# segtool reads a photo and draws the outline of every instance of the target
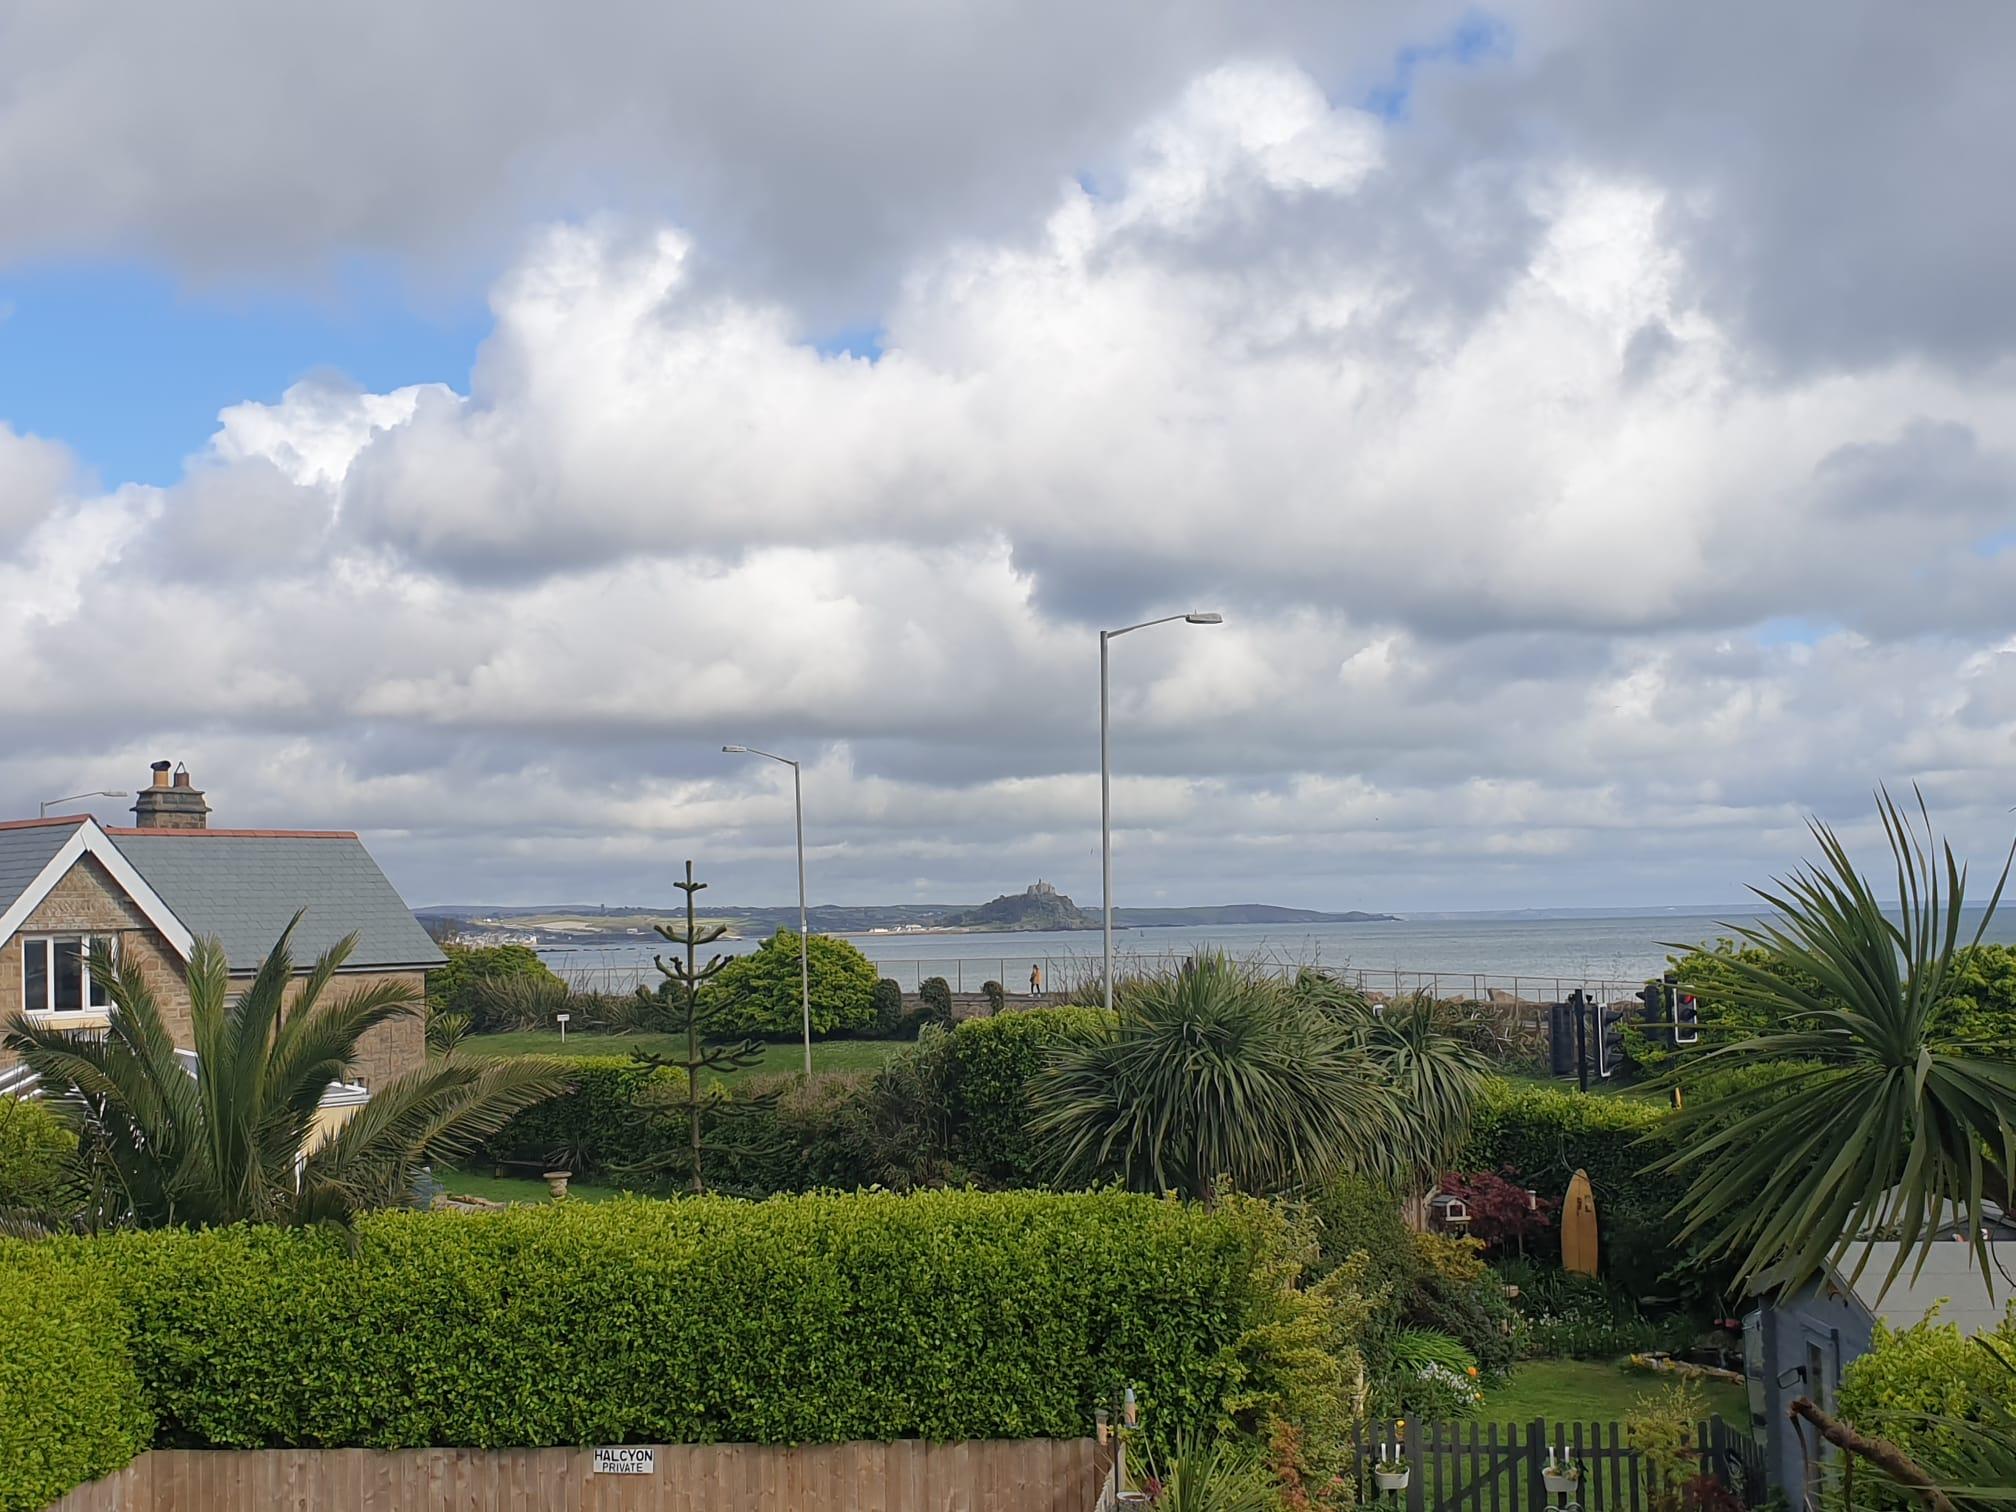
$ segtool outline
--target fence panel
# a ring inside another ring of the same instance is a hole
[[[113,1475],[68,1493],[47,1512],[264,1512],[277,1505],[308,1512],[379,1508],[410,1512],[459,1512],[472,1507],[533,1507],[552,1512],[749,1512],[786,1507],[805,1512],[870,1506],[889,1512],[1091,1512],[1108,1467],[1106,1454],[1090,1439],[931,1444],[915,1442],[799,1446],[705,1445],[654,1446],[655,1470],[649,1475],[597,1474],[591,1449],[267,1450],[259,1451],[153,1450]]]

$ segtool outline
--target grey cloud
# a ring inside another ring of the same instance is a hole
[[[1920,418],[1907,423],[1893,441],[1850,443],[1831,452],[1816,466],[1816,480],[1825,508],[1853,518],[1897,514],[1923,523],[1952,521],[1977,527],[1997,522],[2016,526],[2016,458],[1984,452],[1972,427]]]

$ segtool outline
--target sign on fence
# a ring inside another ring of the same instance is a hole
[[[649,1447],[627,1446],[595,1448],[593,1468],[595,1474],[640,1475],[654,1475],[656,1470],[655,1450]]]

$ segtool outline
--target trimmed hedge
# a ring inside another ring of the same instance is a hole
[[[1335,1302],[1295,1287],[1297,1234],[1280,1214],[1254,1203],[1209,1210],[1131,1194],[993,1194],[966,1192],[805,1196],[753,1204],[720,1198],[527,1206],[496,1214],[378,1213],[360,1220],[351,1246],[336,1232],[252,1227],[139,1233],[38,1246],[48,1271],[81,1302],[41,1350],[10,1340],[10,1361],[45,1373],[66,1423],[81,1417],[119,1428],[70,1474],[102,1467],[146,1438],[133,1371],[159,1417],[161,1442],[206,1446],[533,1446],[635,1441],[787,1443],[1078,1435],[1123,1384],[1137,1383],[1158,1436],[1334,1394],[1334,1359],[1305,1350]],[[131,1363],[88,1414],[76,1405],[79,1357],[119,1339],[119,1309],[82,1280],[98,1268],[114,1277],[131,1313]],[[24,1315],[46,1316],[47,1277]]]
[[[1001,1184],[1036,1185],[1050,1177],[1029,1126],[1028,1082],[1041,1066],[1045,1051],[1075,1034],[1093,1032],[1107,1020],[1103,1009],[1055,1006],[961,1021],[953,1033],[954,1077],[954,1127],[959,1161],[976,1175]]]
[[[1667,1206],[1679,1196],[1680,1184],[1669,1178],[1646,1178],[1642,1169],[1662,1152],[1637,1142],[1661,1125],[1668,1111],[1656,1102],[1519,1085],[1494,1078],[1488,1081],[1474,1111],[1470,1133],[1456,1164],[1462,1170],[1497,1170],[1509,1164],[1542,1195],[1560,1198],[1577,1168],[1587,1172],[1600,1208],[1621,1201],[1638,1206],[1649,1200]]]
[[[0,1412],[0,1512],[43,1507],[71,1488],[119,1469],[148,1445],[155,1425],[127,1349],[125,1316],[115,1287],[103,1267],[71,1248],[0,1240]]]
[[[578,1178],[590,1179],[608,1174],[612,1169],[642,1161],[663,1148],[664,1141],[633,1106],[634,1097],[653,1075],[668,1079],[684,1073],[648,1070],[627,1056],[571,1057],[565,1065],[573,1089],[516,1115],[490,1140],[474,1165],[487,1161],[547,1165],[559,1157]]]

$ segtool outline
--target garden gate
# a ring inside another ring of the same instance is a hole
[[[1525,1425],[1409,1421],[1397,1437],[1390,1426],[1354,1441],[1361,1504],[1391,1507],[1396,1512],[1541,1512],[1565,1499],[1547,1494],[1541,1470],[1550,1458],[1582,1462],[1584,1482],[1570,1501],[1584,1512],[1651,1512],[1647,1469],[1617,1423],[1553,1423],[1537,1420]],[[1696,1424],[1696,1457],[1702,1474],[1711,1475],[1743,1508],[1761,1504],[1766,1498],[1763,1456],[1748,1433],[1728,1426],[1719,1416]],[[1381,1461],[1406,1463],[1411,1471],[1405,1491],[1381,1492],[1373,1482],[1373,1469]]]

